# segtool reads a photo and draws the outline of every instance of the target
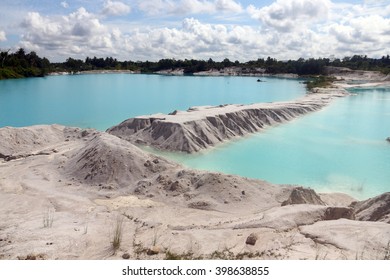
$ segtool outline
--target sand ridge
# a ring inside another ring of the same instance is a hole
[[[346,91],[340,88],[335,89],[317,90],[316,93],[307,94],[303,98],[287,102],[259,103],[247,105],[235,105],[207,106],[193,107],[185,111],[176,111],[170,114],[156,114],[148,116],[141,116],[129,119],[119,124],[108,129],[107,132],[133,143],[147,145],[163,150],[186,152],[191,153],[212,147],[224,141],[243,136],[252,133],[257,132],[267,127],[286,122],[303,115],[321,109],[334,99],[348,95]]]

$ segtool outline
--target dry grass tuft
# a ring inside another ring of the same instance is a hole
[[[112,246],[114,250],[115,251],[119,249],[122,241],[123,231],[123,218],[122,216],[118,216],[116,222],[114,229],[114,232],[112,240]]]

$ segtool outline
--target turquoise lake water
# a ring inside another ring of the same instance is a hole
[[[162,153],[192,168],[217,171],[266,180],[274,183],[303,185],[319,191],[348,193],[361,199],[373,196],[390,190],[390,145],[385,139],[390,136],[390,89],[371,89],[369,90],[352,90],[354,95],[336,100],[332,104],[320,111],[301,117],[290,122],[238,140],[219,145],[213,149],[193,155],[173,153]],[[107,74],[99,75],[64,76],[30,79],[0,81],[0,126],[20,126],[55,123],[84,127],[92,127],[103,130],[130,117],[159,112],[167,113],[177,109],[184,110],[191,106],[280,101],[298,98],[305,93],[304,85],[297,80],[266,78],[264,83],[257,83],[256,78],[244,77],[175,77],[152,75]]]
[[[97,75],[52,76],[50,77],[0,81],[0,127],[7,126],[25,126],[37,124],[50,124],[55,123],[86,128],[89,127],[104,130],[123,121],[128,118],[144,114],[163,113],[168,113],[177,109],[186,111],[190,106],[205,105],[235,104],[234,103],[246,104],[261,102],[292,100],[304,94],[304,85],[295,80],[286,79],[262,78],[265,82],[260,83],[256,82],[257,78],[249,77],[208,77],[148,75],[114,74],[101,74]]]

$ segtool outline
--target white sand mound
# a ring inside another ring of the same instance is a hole
[[[356,213],[357,220],[368,221],[378,221],[385,222],[390,224],[390,192],[388,192],[378,196],[364,201],[358,202],[352,204]]]
[[[37,150],[41,150],[51,145],[56,144],[60,142],[65,140],[64,131],[64,127],[57,125],[45,126],[41,125],[39,126],[33,126],[29,127],[17,128],[8,127],[0,128],[0,157],[4,158],[8,156],[30,153],[36,152]]]
[[[288,199],[282,203],[282,206],[288,205],[299,204],[308,204],[325,205],[325,202],[321,200],[320,195],[316,194],[314,190],[310,189],[306,189],[301,187],[298,187],[293,189]]]
[[[147,184],[143,181],[139,182],[140,187],[136,189],[138,195],[152,195],[157,198],[172,199],[178,205],[197,209],[241,212],[241,210],[246,211],[250,209],[259,211],[280,205],[281,201],[287,198],[289,191],[285,189],[260,180],[256,180],[218,173],[195,171],[182,169],[175,172],[169,171],[161,173],[158,177]]]
[[[127,141],[121,139],[109,134],[95,131],[80,141],[81,144],[65,155],[69,158],[64,165],[63,173],[70,179],[80,183],[104,187],[110,189],[123,188],[127,194],[132,194],[144,199],[149,198],[165,202],[169,200],[178,205],[197,209],[226,211],[237,205],[244,205],[259,210],[277,206],[286,199],[289,192],[280,187],[272,185],[262,181],[222,174],[187,170],[176,164],[159,157],[146,153]]]
[[[87,183],[104,184],[115,183],[121,186],[128,186],[139,180],[150,176],[153,174],[161,172],[167,169],[176,167],[176,165],[165,160],[146,153],[128,142],[111,135],[104,133],[97,132],[96,135],[86,141],[84,146],[71,152],[69,158],[65,166],[65,172],[70,176]]]

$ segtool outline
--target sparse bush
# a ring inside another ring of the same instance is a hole
[[[315,77],[311,80],[306,82],[307,89],[310,90],[314,89],[315,88],[325,88],[331,86],[335,79],[334,77],[326,76],[317,76],[319,77]]]
[[[112,242],[112,246],[115,251],[119,249],[122,241],[123,229],[123,218],[122,216],[118,216],[116,222],[113,235]]]

